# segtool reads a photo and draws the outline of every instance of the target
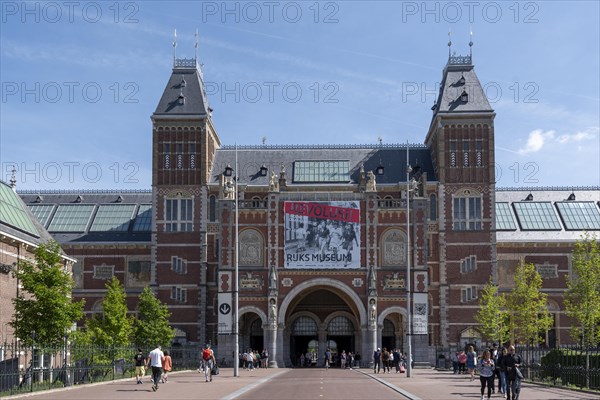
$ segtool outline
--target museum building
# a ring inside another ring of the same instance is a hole
[[[235,322],[238,328],[240,349],[268,349],[276,366],[295,366],[297,354],[311,352],[319,359],[327,346],[333,350],[360,353],[367,361],[376,347],[399,348],[405,353],[410,336],[414,361],[429,364],[431,346],[485,343],[474,320],[483,286],[492,278],[504,293],[513,288],[516,265],[522,260],[537,265],[555,324],[545,335],[548,346],[571,342],[569,318],[565,316],[562,298],[571,269],[571,249],[584,232],[600,231],[600,188],[495,188],[494,121],[496,115],[484,93],[469,56],[448,56],[428,132],[420,144],[257,146],[224,146],[213,123],[201,69],[195,59],[174,59],[172,73],[152,117],[152,191],[19,191],[20,196],[40,222],[74,261],[75,300],[86,298],[86,315],[101,312],[106,281],[115,276],[124,284],[131,313],[135,313],[138,293],[147,285],[168,305],[179,343],[212,341],[223,355],[233,354]],[[236,291],[238,298],[238,315],[234,315]]]

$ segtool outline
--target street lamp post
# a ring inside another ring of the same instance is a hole
[[[406,282],[407,302],[406,300],[407,308],[407,329],[408,349],[407,372],[407,377],[412,377],[412,336],[411,299],[411,261],[410,238],[410,176],[412,169],[409,163],[409,155],[408,142],[407,144],[407,156],[406,179],[406,204],[407,208],[406,217],[407,245],[407,273]]]
[[[239,289],[238,287],[239,283],[238,275],[239,257],[239,220],[238,197],[238,181],[237,177],[238,169],[237,144],[235,147],[235,164],[234,187],[235,217],[235,266],[234,301],[235,305],[234,310],[234,318],[233,322],[234,328],[234,377],[239,377],[239,325],[238,323],[239,319],[238,315],[239,309],[238,301],[239,301],[238,293]]]

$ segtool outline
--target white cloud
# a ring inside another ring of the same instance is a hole
[[[581,131],[571,134],[563,134],[557,137],[556,141],[561,144],[573,142],[578,142],[590,140],[593,140],[597,138],[600,132],[600,127],[591,127]]]
[[[556,133],[552,130],[544,132],[540,129],[537,129],[531,132],[530,131],[525,147],[519,149],[517,153],[524,155],[524,154],[535,153],[541,150],[547,140],[553,139]]]

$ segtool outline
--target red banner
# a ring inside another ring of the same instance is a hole
[[[332,206],[321,203],[307,202],[285,202],[285,213],[309,217],[310,218],[314,218],[349,222],[358,223],[360,220],[360,213],[359,209],[353,208]]]

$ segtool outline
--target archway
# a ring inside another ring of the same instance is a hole
[[[266,316],[264,312],[256,307],[252,306],[248,306],[240,309],[239,312],[239,349],[241,353],[250,349],[261,351],[266,347],[265,338],[265,326]]]
[[[314,357],[313,365],[322,365],[324,352],[328,345],[328,340],[332,340],[331,344],[335,343],[337,349],[356,352],[370,347],[363,343],[364,339],[362,330],[366,328],[366,311],[365,306],[354,289],[337,280],[326,278],[318,278],[298,284],[283,300],[278,315],[278,341],[283,344],[283,352],[279,361],[283,365],[298,365],[295,355],[308,351],[309,346],[314,350],[314,343],[310,346],[312,340],[317,340],[318,348]],[[300,329],[302,325],[295,325],[296,320],[311,326]],[[310,322],[306,319],[299,320],[301,317],[308,317],[314,322]],[[336,320],[330,324],[338,316],[345,318]],[[332,335],[327,331],[333,328]]]

